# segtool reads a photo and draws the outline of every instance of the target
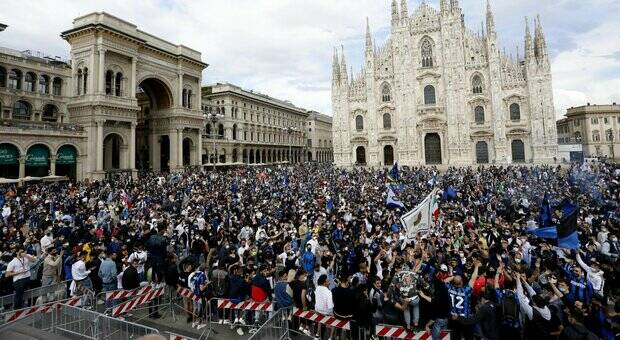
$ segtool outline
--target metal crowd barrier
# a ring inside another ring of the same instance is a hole
[[[40,305],[52,301],[66,299],[68,290],[67,288],[71,280],[61,282],[24,291],[24,305],[29,306]],[[0,311],[8,311],[14,309],[14,294],[0,296]]]
[[[220,298],[213,298],[208,301],[205,309],[207,326],[206,337],[208,338],[211,333],[215,331],[213,327],[214,324],[229,325],[231,330],[236,328],[242,331],[245,329],[252,333],[256,332],[274,313],[274,307],[273,303],[269,301],[261,302],[256,302],[252,300],[248,300],[236,302],[230,299]]]
[[[276,312],[248,339],[250,340],[277,340],[290,339],[289,318],[292,312],[290,308],[288,309],[281,309]]]

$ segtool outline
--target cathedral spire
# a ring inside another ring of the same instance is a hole
[[[448,0],[440,0],[440,11],[441,13],[445,13],[449,11],[448,4]]]
[[[407,0],[401,0],[401,20],[405,21],[408,16]]]
[[[334,51],[332,69],[332,79],[333,83],[339,83],[340,81],[339,61],[337,48],[335,47],[334,46]]]
[[[491,9],[490,0],[487,0],[486,7],[486,26],[487,34],[490,35],[495,34],[495,29],[494,16]]]
[[[534,58],[534,48],[531,34],[529,26],[529,20],[527,16],[525,18],[525,47],[524,45],[525,53],[525,60],[528,61],[533,58]]]
[[[341,59],[340,74],[341,80],[348,81],[347,67],[345,59],[344,48],[342,44],[341,47]]]
[[[368,53],[372,52],[372,38],[371,36],[369,23],[369,19],[367,16],[366,21],[366,52]]]
[[[396,0],[392,0],[392,6],[391,4],[392,12],[392,25],[393,27],[398,25],[400,18],[399,19],[398,6]]]
[[[450,6],[452,11],[455,11],[460,8],[459,1],[457,0],[451,0],[451,2]]]
[[[543,58],[547,56],[547,50],[545,38],[544,34],[540,20],[540,16],[538,14],[535,21],[535,35],[534,42],[535,50],[537,58]]]

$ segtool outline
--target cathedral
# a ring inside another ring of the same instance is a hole
[[[394,162],[411,166],[436,164],[455,165],[526,163],[551,163],[556,161],[557,142],[550,62],[544,35],[539,16],[532,22],[525,18],[524,55],[511,56],[500,51],[493,13],[488,2],[486,10],[486,21],[479,33],[467,28],[458,0],[440,0],[439,10],[423,2],[411,16],[408,12],[407,0],[393,0],[391,6],[391,32],[384,46],[376,46],[367,21],[364,64],[360,72],[348,72],[344,52],[334,51],[332,77],[333,140],[335,164],[339,166],[363,165],[374,166],[391,166]]]

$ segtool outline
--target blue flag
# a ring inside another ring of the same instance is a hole
[[[457,196],[457,192],[455,188],[451,186],[450,186],[445,190],[444,191],[442,196],[442,200],[444,200],[455,199]]]
[[[232,184],[230,188],[230,191],[234,194],[236,194],[238,192],[238,188],[236,180],[232,183]]]
[[[388,193],[386,201],[386,206],[389,208],[403,208],[405,207],[403,203],[397,198],[393,190],[389,187],[388,188]]]
[[[399,175],[398,166],[397,162],[395,162],[392,168],[389,173],[389,175],[392,179],[393,180],[398,180],[400,179]]]
[[[543,199],[539,217],[539,225],[542,227],[547,227],[552,225],[552,213],[551,206],[549,202],[549,197],[548,193],[545,193]]]
[[[553,226],[537,228],[532,228],[528,229],[528,232],[538,237],[551,239],[555,240],[555,244],[560,248],[575,249],[579,249],[579,241],[577,229],[577,216],[578,206],[575,205],[569,202],[564,202],[561,207],[563,214],[560,224],[557,226]]]
[[[330,211],[334,209],[334,202],[332,198],[329,198],[327,202],[326,203],[326,208],[329,212]]]

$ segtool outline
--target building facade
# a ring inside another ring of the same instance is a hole
[[[201,61],[201,53],[181,45],[176,45],[142,31],[133,24],[103,12],[96,12],[74,19],[72,28],[60,34],[71,46],[71,64],[63,63],[56,60],[8,50],[0,51],[0,89],[3,125],[0,130],[0,162],[11,162],[11,170],[4,174],[8,177],[23,177],[29,175],[59,174],[58,165],[66,166],[71,177],[99,179],[112,172],[135,172],[142,169],[175,171],[189,165],[199,165],[202,153],[202,133],[204,126],[200,92],[202,70],[208,65]]]
[[[400,6],[393,0],[391,8],[391,34],[384,46],[376,46],[367,23],[364,66],[357,74],[349,74],[344,54],[334,53],[332,76],[332,94],[334,149],[335,165],[346,166],[357,164],[389,166],[397,160],[401,165],[498,163],[525,162],[540,163],[553,162],[557,154],[557,141],[550,64],[545,38],[539,18],[535,20],[533,37],[526,17],[524,57],[512,58],[499,51],[493,13],[487,3],[486,26],[478,33],[466,28],[458,0],[441,0],[439,11],[423,2],[411,16],[408,12],[406,0],[401,0]]]
[[[315,111],[308,111],[308,117],[306,122],[307,134],[307,147],[308,147],[306,159],[309,161],[314,161],[324,163],[331,163],[333,159],[332,130],[332,117],[320,113]]]
[[[560,145],[580,144],[582,147],[584,157],[604,157],[616,160],[620,159],[620,106],[615,103],[608,105],[592,105],[588,103],[586,106],[574,107],[568,109],[565,118],[557,121],[558,141]]]
[[[206,150],[202,164],[228,163],[264,164],[284,161],[295,162],[301,162],[305,160],[305,140],[306,136],[305,126],[308,113],[304,109],[296,107],[292,103],[273,98],[269,96],[251,91],[245,90],[235,85],[218,83],[203,88],[202,108],[206,114],[205,137],[203,147]]]

